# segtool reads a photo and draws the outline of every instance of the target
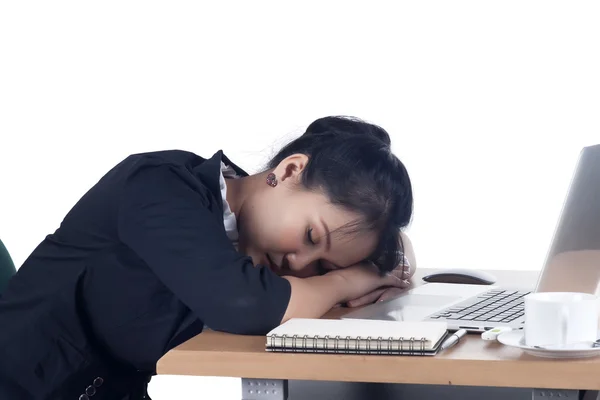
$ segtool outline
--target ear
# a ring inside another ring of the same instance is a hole
[[[277,177],[277,179],[281,182],[287,181],[294,184],[300,182],[300,177],[305,168],[307,164],[309,159],[307,155],[301,154],[294,154],[287,157],[279,163],[279,165],[275,168],[274,173]]]

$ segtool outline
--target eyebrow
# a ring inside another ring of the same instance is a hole
[[[331,234],[329,229],[323,218],[320,218],[320,222],[321,222],[325,231],[326,243],[326,250],[329,251],[330,251],[331,247]]]
[[[320,218],[320,221],[323,227],[325,232],[326,244],[326,250],[330,252],[331,246],[331,232],[323,218]],[[334,267],[333,268],[332,270],[341,269],[342,267],[330,261],[327,261],[327,263]],[[328,272],[331,269],[327,269]]]

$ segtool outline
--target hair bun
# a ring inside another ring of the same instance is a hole
[[[387,147],[391,147],[391,140],[389,134],[382,128],[376,125],[371,124],[354,117],[344,116],[330,116],[318,119],[309,125],[303,136],[307,136],[325,134],[333,134],[362,135],[376,138],[380,141]]]

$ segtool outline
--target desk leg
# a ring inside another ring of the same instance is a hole
[[[534,389],[532,395],[532,400],[548,400],[558,398],[562,399],[585,400],[598,400],[598,391],[590,390],[566,390],[544,389]]]
[[[260,379],[242,378],[242,400],[287,400],[288,396],[288,380],[266,379]]]

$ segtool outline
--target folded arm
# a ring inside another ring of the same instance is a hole
[[[404,251],[405,263],[397,267],[391,274],[401,279],[401,285],[394,287],[380,287],[363,296],[352,299],[346,304],[350,307],[358,307],[373,303],[374,302],[388,300],[397,296],[402,293],[403,290],[410,287],[412,277],[416,271],[417,265],[416,257],[414,251],[413,245],[409,237],[405,233],[401,232],[400,235],[402,240]]]
[[[268,268],[256,268],[250,257],[239,254],[226,236],[219,213],[215,213],[218,202],[208,191],[187,169],[174,165],[145,165],[131,176],[123,189],[118,228],[120,240],[142,259],[167,288],[205,323],[213,329],[242,334],[263,334],[291,317],[321,317],[336,304],[363,295],[379,287],[397,285],[398,279],[393,276],[382,278],[369,267],[356,266],[339,272],[303,279],[279,277]]]

